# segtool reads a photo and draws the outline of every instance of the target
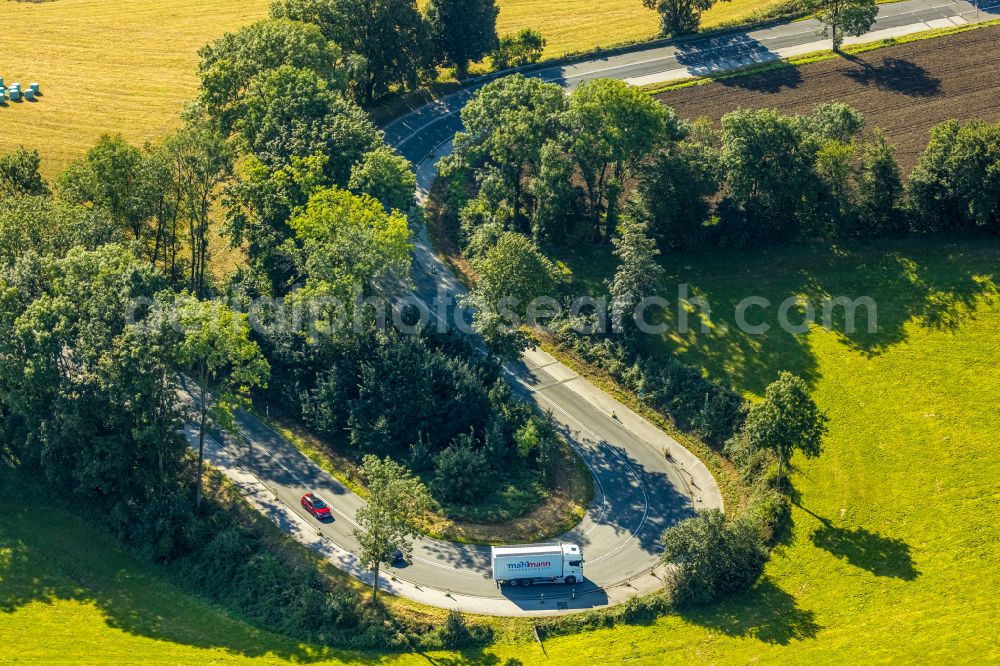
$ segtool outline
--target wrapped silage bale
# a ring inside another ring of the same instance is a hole
[[[40,88],[39,83],[35,82],[34,82],[29,85],[29,90],[35,95],[39,95],[40,93]]]
[[[15,85],[11,85],[8,89],[8,94],[11,101],[16,102],[20,101],[21,97],[21,92],[20,87]]]
[[[23,91],[23,96],[26,101],[35,101],[35,95],[34,91],[30,88]]]

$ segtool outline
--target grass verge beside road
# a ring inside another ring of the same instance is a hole
[[[859,54],[883,48],[968,32],[981,28],[1000,25],[1000,19],[985,22],[923,31],[900,37],[883,39],[865,43],[842,46],[840,53],[829,50],[824,50],[769,62],[702,76],[698,76],[678,81],[650,84],[643,86],[643,90],[652,95],[656,95],[685,88],[765,73],[790,67],[795,67]]]

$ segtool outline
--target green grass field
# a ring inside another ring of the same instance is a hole
[[[932,661],[952,663],[988,662],[1000,658],[1000,634],[995,619],[1000,579],[996,525],[1000,517],[1000,462],[995,438],[1000,429],[1000,377],[994,368],[1000,356],[1000,296],[997,291],[1000,244],[994,238],[954,242],[914,241],[877,244],[864,248],[779,249],[752,253],[718,251],[667,257],[667,294],[676,294],[676,283],[687,283],[713,305],[713,328],[708,335],[665,335],[664,346],[692,364],[704,364],[716,378],[730,373],[738,388],[757,395],[784,368],[808,378],[818,404],[829,412],[831,426],[825,454],[817,460],[795,459],[792,479],[797,496],[791,540],[777,548],[762,583],[754,591],[709,612],[555,641],[549,655],[589,657],[611,650],[615,657],[654,661],[658,650],[669,660],[715,663],[855,663]],[[804,338],[773,331],[763,338],[734,332],[733,305],[747,295],[762,295],[774,303],[767,317],[751,317],[752,323],[775,322],[777,305],[788,296],[803,295],[817,302],[828,296],[871,296],[878,304],[879,331],[848,336],[815,328]],[[606,255],[570,258],[582,282],[599,280],[610,267]]]
[[[197,50],[211,39],[267,14],[267,0],[60,0],[44,3],[0,2],[0,25],[6,27],[0,73],[7,82],[39,82],[44,96],[36,103],[9,104],[0,108],[0,136],[4,136],[4,151],[20,144],[38,149],[43,154],[46,175],[56,176],[70,160],[80,156],[104,132],[119,132],[136,143],[157,139],[177,125],[184,102],[195,97]]]
[[[248,626],[206,603],[193,598],[161,578],[153,568],[141,564],[118,549],[109,535],[84,523],[62,510],[49,508],[36,497],[24,497],[10,489],[0,492],[0,638],[0,661],[86,663],[149,663],[242,662],[271,663],[280,659],[312,660],[324,657],[354,659],[352,654],[326,654]]]
[[[225,32],[266,16],[270,0],[58,0],[51,2],[18,2],[11,0],[0,2],[0,24],[5,28],[0,74],[8,82],[40,82],[44,96],[36,103],[11,104],[0,108],[0,135],[5,141],[1,151],[23,145],[41,150],[46,175],[53,178],[73,159],[81,156],[103,132],[121,133],[136,144],[157,139],[176,126],[184,103],[196,96],[197,49]],[[603,3],[592,0],[500,0],[499,32],[508,33],[529,26],[540,30],[548,40],[547,58],[652,37],[659,27],[655,12],[643,8],[640,0]],[[779,0],[736,0],[720,4],[705,14],[704,23],[709,26],[736,19]]]
[[[156,567],[142,563],[120,549],[109,534],[48,501],[42,501],[36,489],[12,476],[0,461],[0,663],[131,664],[276,664],[280,663],[361,664],[494,663],[495,656],[474,650],[464,654],[388,655],[306,645],[254,627],[177,587]],[[536,647],[523,644],[530,640],[526,625],[514,626],[522,641],[519,652],[542,655]],[[391,601],[396,613],[406,613],[413,603]],[[511,631],[504,623],[494,622],[499,633]],[[443,611],[433,611],[441,622]]]
[[[755,394],[784,367],[805,375],[832,422],[825,455],[813,461],[795,458],[792,479],[797,496],[792,535],[776,549],[763,580],[753,591],[710,610],[657,621],[546,640],[547,659],[534,644],[500,644],[486,654],[428,655],[436,663],[504,663],[512,657],[527,663],[770,663],[795,664],[904,662],[981,663],[1000,660],[1000,633],[994,620],[1000,582],[996,525],[1000,520],[1000,467],[995,438],[1000,429],[1000,377],[995,368],[1000,352],[1000,296],[997,291],[1000,240],[894,242],[858,248],[769,250],[750,258],[733,251],[668,257],[669,284],[685,281],[715,304],[714,323],[725,324],[732,304],[752,292],[778,303],[790,295],[870,295],[879,304],[879,333],[848,336],[816,329],[803,338],[773,334],[760,339],[716,329],[706,337],[665,337],[664,344],[692,363],[706,363],[713,375],[730,372],[739,388]],[[6,652],[30,660],[57,658],[73,662],[142,661],[154,662],[322,660],[323,653],[253,629],[188,596],[113,547],[110,538],[61,512],[45,512],[31,499],[5,497],[0,506],[0,627]],[[571,257],[580,280],[596,279],[607,265],[606,257]],[[332,659],[392,661],[396,658],[334,653]]]

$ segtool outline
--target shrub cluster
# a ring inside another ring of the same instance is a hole
[[[358,459],[368,453],[395,458],[425,479],[435,500],[460,514],[477,513],[477,507],[488,505],[508,487],[518,486],[514,495],[529,495],[539,502],[558,437],[549,418],[535,414],[529,405],[514,398],[494,359],[478,354],[469,339],[454,333],[439,334],[428,329],[418,336],[401,335],[392,330],[326,338],[315,344],[301,335],[277,332],[260,334],[259,340],[274,369],[266,400],[286,407],[326,441],[341,445]]]
[[[700,511],[697,516],[686,520],[667,530],[663,535],[664,559],[674,565],[669,572],[668,589],[675,604],[680,607],[694,606],[712,602],[731,594],[750,588],[762,576],[768,553],[757,521],[746,515],[728,521],[719,509]]]

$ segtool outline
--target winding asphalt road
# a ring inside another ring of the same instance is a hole
[[[665,82],[772,61],[777,59],[830,48],[830,41],[818,38],[821,23],[809,19],[752,30],[690,38],[676,44],[636,49],[621,54],[598,57],[575,63],[532,70],[524,74],[558,84],[570,91],[584,81],[600,78],[614,78],[637,84]],[[980,0],[978,11],[975,3],[964,0],[906,0],[881,5],[877,22],[868,34],[860,38],[848,38],[845,43],[866,42],[936,28],[944,28],[1000,18],[1000,3],[996,0]],[[458,114],[467,101],[488,81],[484,80],[399,118],[385,128],[386,140],[415,165],[429,157],[462,126]]]
[[[586,581],[573,587],[562,585],[500,590],[490,581],[489,548],[421,538],[415,543],[413,563],[389,571],[382,584],[386,589],[427,604],[497,615],[556,613],[605,606],[659,587],[657,540],[664,528],[702,508],[723,507],[720,491],[704,464],[674,440],[545,353],[533,349],[504,370],[517,393],[540,409],[551,411],[562,432],[593,472],[596,495],[580,525],[559,539],[583,545]],[[290,533],[360,579],[370,580],[370,573],[358,565],[353,518],[364,501],[318,467],[290,443],[253,416],[242,412],[238,417],[243,436],[208,443],[207,459],[243,488],[251,502]],[[829,46],[817,40],[814,21],[802,21],[758,30],[690,40],[678,45],[653,47],[568,65],[541,69],[526,74],[556,82],[569,89],[586,80],[609,76],[637,83],[670,80],[762,62]],[[419,195],[424,198],[435,176],[435,161],[449,150],[448,140],[462,127],[458,112],[481,85],[468,88],[406,115],[385,128],[386,139],[417,166]],[[963,0],[910,0],[883,6],[871,39],[975,21],[976,8]],[[441,300],[451,302],[465,292],[461,284],[434,255],[424,229],[417,240],[412,275],[416,295],[434,311]],[[312,490],[328,501],[335,515],[332,521],[322,525],[299,508],[299,497]]]

